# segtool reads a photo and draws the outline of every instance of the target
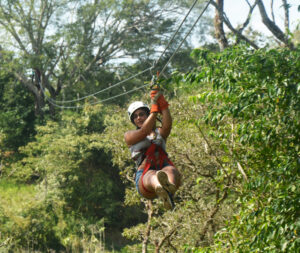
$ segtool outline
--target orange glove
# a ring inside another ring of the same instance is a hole
[[[157,94],[161,94],[162,93],[158,90],[160,89],[152,89],[150,93],[150,97],[153,102],[153,100],[157,101],[157,98],[160,96]]]
[[[150,113],[157,113],[161,112],[159,107],[158,104],[152,104],[151,106]]]
[[[165,99],[163,95],[160,95],[158,99],[157,100],[158,105],[161,111],[162,111],[168,108],[169,104],[168,103]]]
[[[157,102],[158,98],[161,96],[161,92],[157,89],[156,90],[152,90],[150,93],[151,101],[152,104],[151,108],[150,113],[154,112],[158,112],[161,113],[161,111]]]

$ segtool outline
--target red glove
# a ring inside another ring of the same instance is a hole
[[[155,99],[155,97],[160,91],[157,89],[153,89],[152,91],[151,89],[150,96],[151,100]]]
[[[158,104],[152,104],[151,108],[150,113],[156,113],[161,112],[159,107]]]
[[[157,100],[158,105],[161,111],[162,111],[168,108],[169,104],[168,103],[165,99],[163,95],[161,95]]]
[[[152,105],[151,108],[150,113],[154,112],[158,112],[161,113],[161,111],[157,101],[160,96],[161,96],[161,92],[157,89],[156,90],[152,90],[150,93],[151,101]]]

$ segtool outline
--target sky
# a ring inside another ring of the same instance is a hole
[[[238,24],[243,23],[246,19],[247,15],[249,11],[249,7],[245,0],[224,0],[224,10],[232,24],[234,24],[234,28]],[[300,12],[298,12],[298,7],[300,4],[300,0],[287,0],[288,4],[290,4],[290,30],[293,31],[297,28],[296,27],[300,22]],[[261,17],[259,13],[258,7],[256,5],[253,15],[251,23],[250,23],[253,28],[263,33],[267,36],[271,35],[271,34],[262,22]],[[277,25],[284,31],[284,13],[282,5],[282,0],[274,0],[274,6],[275,20]],[[271,4],[271,0],[263,0],[266,10],[268,14],[269,18],[271,18],[271,10],[270,6]],[[252,4],[255,0],[247,0]]]

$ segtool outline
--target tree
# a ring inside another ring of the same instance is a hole
[[[6,152],[16,152],[20,146],[24,145],[30,140],[31,140],[35,133],[34,126],[35,122],[34,109],[32,104],[34,99],[23,89],[21,85],[11,74],[4,71],[5,70],[0,70],[0,130],[0,154],[4,154]],[[5,158],[8,158],[7,154]],[[5,159],[2,156],[1,159]]]
[[[216,244],[212,245],[209,252],[224,252],[224,249],[231,251],[265,251],[294,252],[299,246],[299,217],[298,213],[299,187],[299,101],[299,49],[291,50],[284,48],[268,50],[262,49],[254,51],[247,47],[240,46],[225,50],[221,53],[214,53],[203,50],[195,50],[195,56],[199,58],[200,70],[186,75],[192,90],[199,86],[204,90],[192,98],[196,104],[200,103],[207,110],[203,119],[211,128],[210,135],[220,142],[220,146],[227,155],[219,157],[224,163],[228,159],[234,164],[238,162],[237,166],[226,166],[228,173],[237,173],[237,178],[233,178],[234,183],[230,197],[234,200],[231,204],[235,210],[232,219],[224,229],[218,232]],[[208,89],[207,84],[213,89]]]
[[[15,59],[6,58],[7,65],[6,67],[17,79],[23,85],[34,95],[35,101],[35,107],[36,115],[43,115],[43,109],[45,104],[43,90],[47,88],[54,99],[60,91],[61,85],[58,81],[54,85],[54,72],[62,55],[63,47],[56,43],[57,36],[53,35],[49,35],[49,29],[53,28],[54,22],[51,18],[63,9],[66,3],[61,1],[32,1],[0,1],[0,25],[4,28],[8,35],[8,41],[10,35],[13,40],[12,44],[16,51]],[[50,106],[52,111],[54,108]]]
[[[276,25],[275,20],[272,21],[268,16],[266,12],[265,7],[262,1],[263,0],[258,0],[257,3],[261,16],[262,20],[265,25],[279,41],[283,43],[283,44],[291,49],[295,48],[294,47],[293,43],[290,41],[290,37],[289,32],[290,32],[289,25],[289,6],[286,0],[282,0],[284,10],[285,22],[285,31],[283,31]]]
[[[274,15],[273,4],[273,0],[271,5],[271,9],[272,21],[268,15],[263,1],[259,0],[255,1],[251,4],[250,1],[245,0],[245,1],[249,7],[249,11],[244,22],[236,28],[234,28],[229,19],[231,14],[227,15],[224,11],[223,6],[225,2],[223,1],[212,1],[212,5],[216,8],[215,20],[219,22],[215,22],[215,32],[220,45],[221,51],[226,45],[224,34],[221,27],[224,22],[231,32],[235,35],[237,39],[237,43],[242,40],[252,46],[253,48],[258,49],[259,47],[256,43],[243,32],[248,25],[249,25],[252,14],[255,8],[258,7],[261,18],[263,23],[269,30],[278,41],[288,48],[293,49],[294,45],[291,41],[290,35],[289,18],[289,8],[291,7],[287,0],[282,0],[282,4],[285,20],[284,25],[285,29],[283,32],[276,23]]]
[[[124,110],[122,115],[117,114],[107,119],[107,127],[103,134],[106,146],[112,153],[113,161],[120,169],[124,182],[131,181],[126,192],[125,204],[141,206],[148,217],[147,222],[125,229],[123,234],[130,239],[140,241],[139,245],[128,246],[128,250],[154,249],[158,252],[167,251],[217,252],[232,251],[260,251],[264,249],[281,251],[292,251],[299,247],[297,236],[299,232],[297,209],[299,182],[297,172],[299,165],[299,90],[298,86],[299,50],[295,51],[285,48],[269,50],[253,50],[251,47],[241,45],[219,52],[198,49],[193,52],[193,56],[198,60],[199,67],[187,73],[174,75],[172,79],[162,84],[172,87],[173,93],[179,96],[169,100],[174,122],[171,136],[168,140],[167,150],[171,159],[184,176],[183,183],[175,199],[177,205],[173,212],[164,212],[160,209],[159,202],[153,201],[153,205],[139,197],[134,188],[133,177],[133,164],[123,138],[123,133],[131,127]]]

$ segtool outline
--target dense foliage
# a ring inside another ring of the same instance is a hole
[[[35,132],[34,128],[35,122],[35,118],[33,104],[33,99],[13,77],[13,76],[2,70],[0,72],[0,109],[1,107],[0,116],[0,148],[2,152],[6,151],[17,151],[18,147],[19,147],[25,144],[34,136]]]
[[[105,149],[101,134],[104,128],[103,121],[106,112],[101,106],[87,107],[81,114],[64,114],[59,122],[49,121],[46,125],[37,127],[37,133],[34,140],[18,150],[24,158],[6,167],[2,174],[10,175],[10,179],[19,184],[35,184],[35,190],[29,204],[25,202],[23,208],[19,210],[9,211],[9,200],[2,196],[0,216],[2,223],[0,230],[2,242],[9,238],[12,242],[7,249],[16,250],[27,247],[30,243],[30,248],[43,251],[47,249],[57,250],[62,249],[70,250],[83,249],[101,243],[101,236],[104,232],[104,227],[109,234],[113,230],[119,230],[126,224],[132,221],[131,213],[135,213],[134,209],[121,208],[124,194],[124,187],[120,182],[117,169],[112,165],[110,155]],[[3,184],[4,193],[9,194],[11,186]],[[18,196],[12,196],[13,200]]]
[[[238,192],[235,204],[238,208],[233,217],[226,227],[217,233],[215,246],[211,247],[211,252],[226,250],[245,252],[250,250],[254,252],[268,251],[285,252],[295,252],[300,246],[299,234],[300,230],[299,216],[300,198],[299,186],[300,150],[300,73],[300,50],[291,51],[286,49],[262,50],[253,51],[245,47],[236,47],[220,53],[211,53],[205,50],[195,50],[194,55],[198,60],[200,67],[192,73],[185,75],[189,88],[203,87],[198,95],[191,97],[196,104],[200,103],[207,108],[204,119],[213,131],[214,138],[219,140],[224,150],[231,155],[231,159],[240,163],[246,174],[248,179],[235,185],[234,189]],[[233,168],[228,168],[230,174]]]

